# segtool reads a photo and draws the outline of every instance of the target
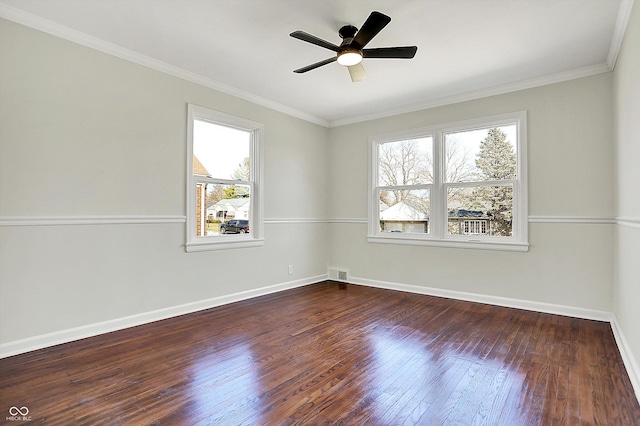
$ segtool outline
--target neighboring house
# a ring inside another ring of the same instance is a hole
[[[208,207],[206,211],[206,215],[209,220],[215,220],[226,221],[232,219],[249,219],[250,198],[234,198],[232,199],[223,199]]]
[[[487,234],[491,228],[490,222],[491,218],[486,211],[476,210],[469,210],[456,208],[448,210],[448,233],[452,235],[480,235]]]
[[[382,231],[387,232],[428,233],[428,215],[414,207],[404,202],[399,202],[380,212],[380,226]]]
[[[426,233],[429,231],[428,225],[429,217],[427,214],[415,207],[405,202],[399,202],[387,208],[380,212],[380,226],[382,231],[387,232]],[[458,208],[448,210],[448,233],[451,235],[480,235],[489,233],[491,228],[491,218],[486,211],[474,210],[469,210]]]
[[[206,194],[207,184],[197,184],[196,191],[196,236],[206,236],[206,229],[205,218]],[[193,159],[193,172],[194,176],[201,176],[206,177],[210,175],[206,168],[202,164],[194,154]]]

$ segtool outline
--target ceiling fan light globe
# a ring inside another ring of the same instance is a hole
[[[347,51],[341,54],[336,58],[338,63],[344,66],[351,66],[359,64],[362,60],[362,56],[360,52],[354,51]]]

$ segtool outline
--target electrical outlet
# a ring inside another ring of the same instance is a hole
[[[294,273],[293,266],[294,265],[289,265],[288,268],[288,274],[291,275]]]

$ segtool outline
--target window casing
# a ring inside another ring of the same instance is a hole
[[[528,251],[526,129],[526,111],[375,136],[370,139],[368,242],[519,251]]]
[[[199,106],[188,104],[187,140],[187,191],[186,251],[191,252],[234,248],[253,247],[263,245],[262,160],[262,124]],[[247,220],[249,226],[228,228],[234,233],[225,233],[223,224],[233,219]],[[219,164],[212,161],[222,159]]]

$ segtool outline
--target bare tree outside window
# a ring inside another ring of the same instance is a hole
[[[487,117],[373,136],[370,145],[370,172],[368,206],[368,241],[375,243],[471,248],[512,251],[528,251],[527,203],[527,153],[526,110]]]

